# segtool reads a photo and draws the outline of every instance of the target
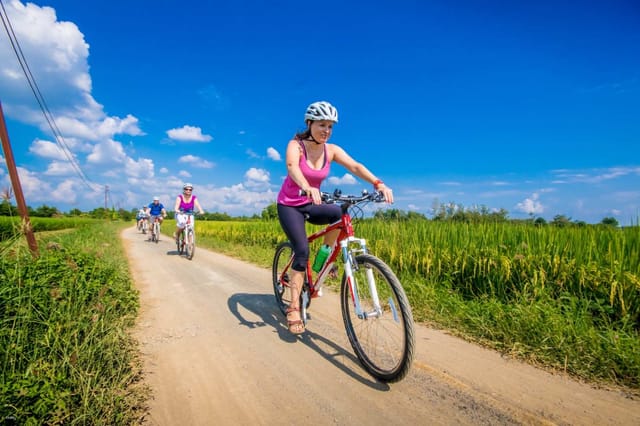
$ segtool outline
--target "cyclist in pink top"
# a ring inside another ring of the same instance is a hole
[[[193,186],[190,182],[183,185],[183,194],[178,195],[175,201],[174,210],[176,222],[176,230],[173,234],[173,238],[177,240],[177,236],[186,225],[187,219],[186,213],[193,213],[196,208],[200,214],[204,214],[204,211],[200,205],[197,196],[193,192]]]
[[[328,143],[334,125],[339,120],[336,108],[326,101],[310,103],[305,114],[306,130],[297,134],[289,141],[286,152],[287,175],[277,197],[277,209],[280,223],[289,240],[293,244],[294,258],[290,279],[292,296],[291,306],[287,310],[287,319],[289,331],[294,334],[304,333],[304,325],[300,317],[298,301],[309,256],[309,248],[305,226],[305,219],[314,224],[328,224],[340,220],[341,210],[337,204],[321,204],[320,187],[322,182],[329,174],[331,162],[335,161],[360,178],[373,184],[375,189],[383,193],[388,204],[393,202],[393,191],[388,187],[362,164],[356,161],[337,145]],[[325,236],[325,244],[332,246],[337,236],[337,232]],[[301,189],[306,195],[300,194]]]

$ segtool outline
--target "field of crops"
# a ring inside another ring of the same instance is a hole
[[[399,277],[409,295],[416,320],[452,330],[468,338],[535,363],[566,371],[579,377],[640,387],[640,227],[621,229],[607,226],[559,227],[509,223],[477,224],[425,221],[384,222],[364,219],[356,224],[356,234],[367,239],[371,252],[387,262]],[[199,222],[197,230],[200,241],[207,240],[219,249],[228,244],[251,247],[252,256],[261,251],[266,257],[284,236],[277,222]],[[269,258],[255,261],[269,267]],[[319,229],[310,225],[309,230]]]

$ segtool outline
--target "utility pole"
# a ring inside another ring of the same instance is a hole
[[[10,143],[1,102],[0,103],[0,137],[8,170],[16,200],[17,205],[23,224],[22,229],[25,234],[29,248],[34,258],[39,255],[37,243],[33,231],[28,214],[28,211],[20,183],[18,174]]]

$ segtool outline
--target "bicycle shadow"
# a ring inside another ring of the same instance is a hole
[[[239,293],[231,296],[228,300],[229,311],[239,320],[239,324],[251,328],[270,326],[276,331],[282,340],[292,343],[299,341],[318,353],[325,359],[354,379],[367,386],[382,391],[390,391],[390,386],[386,383],[378,381],[367,374],[363,375],[349,367],[340,361],[340,357],[346,357],[356,365],[360,365],[359,361],[355,355],[350,351],[323,336],[313,332],[308,329],[301,335],[296,336],[289,332],[286,325],[286,319],[277,306],[272,295]],[[240,305],[262,319],[258,321],[250,321],[244,318],[239,309]],[[329,349],[324,349],[321,344]]]

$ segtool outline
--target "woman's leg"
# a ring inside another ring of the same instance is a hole
[[[294,259],[290,273],[290,280],[291,302],[287,310],[287,319],[289,331],[294,334],[299,334],[304,332],[304,325],[301,319],[299,298],[303,283],[309,256],[309,249],[305,226],[305,214],[296,207],[278,205],[278,217],[283,230],[287,236],[293,247],[294,255]]]

